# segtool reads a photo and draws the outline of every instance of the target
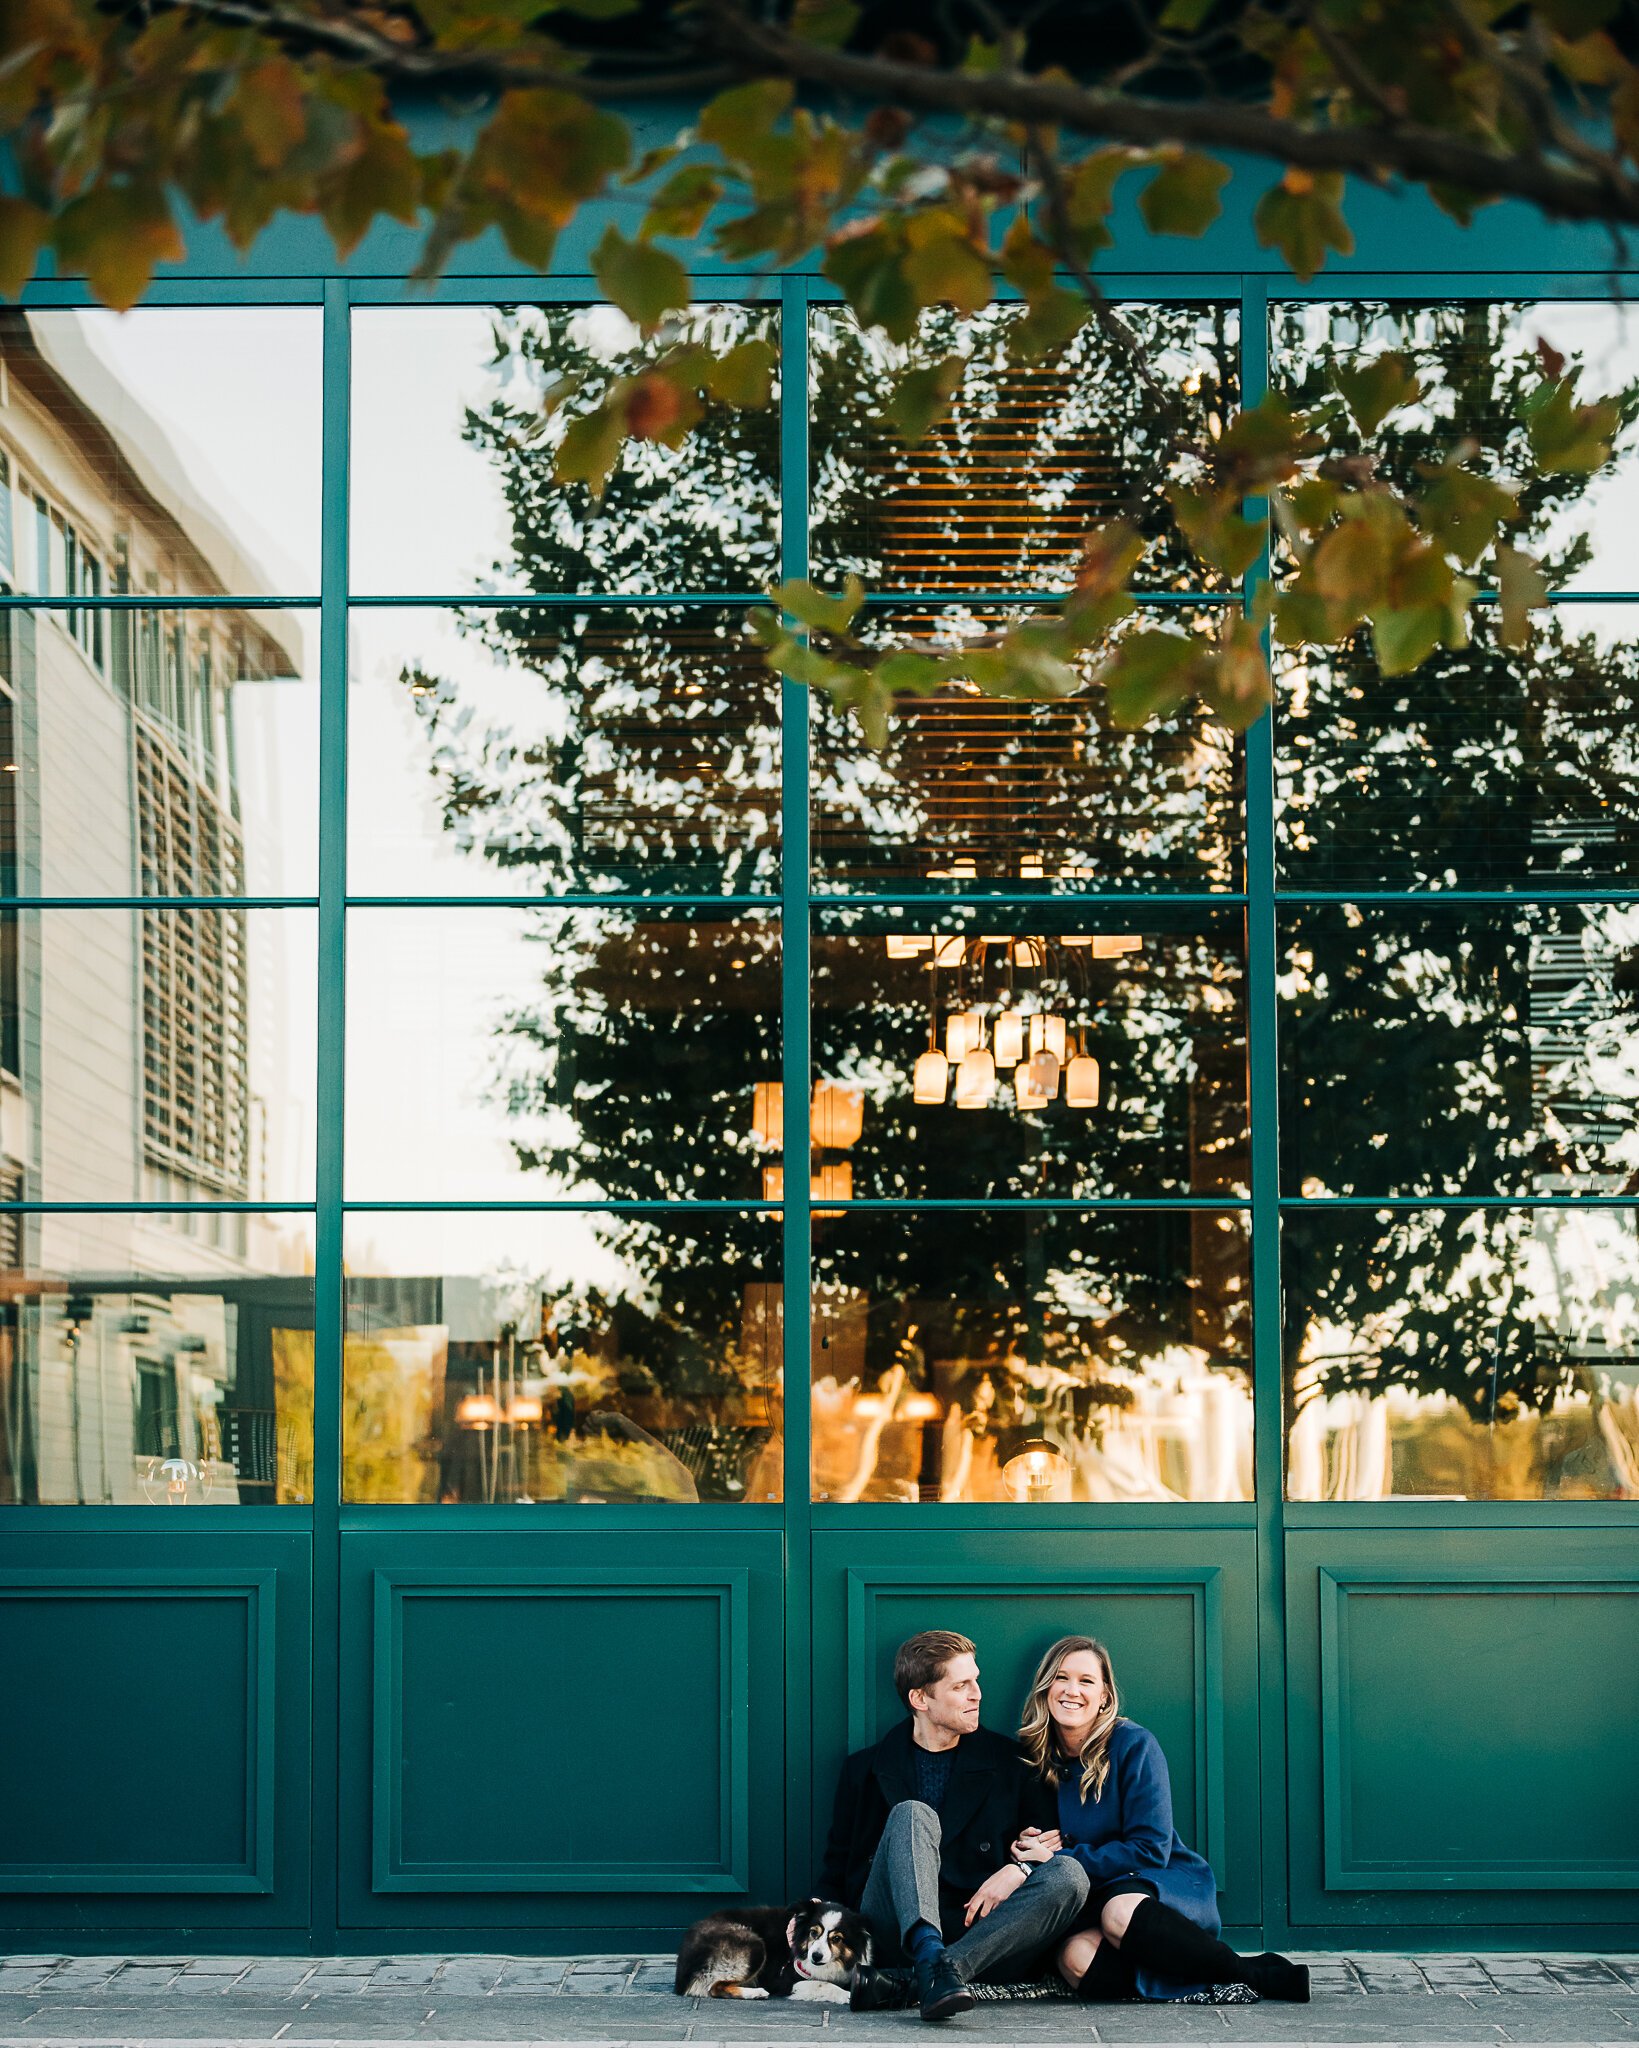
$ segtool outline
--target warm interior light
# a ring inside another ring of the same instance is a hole
[[[960,937],[944,937],[934,941],[933,964],[937,967],[956,967],[962,962],[966,949],[966,941]]]
[[[508,1423],[518,1426],[527,1426],[540,1422],[543,1414],[543,1404],[539,1398],[526,1396],[516,1396],[507,1403],[506,1416]]]
[[[1072,1469],[1067,1458],[1046,1439],[1028,1440],[1002,1467],[1002,1484],[1010,1499],[1020,1502],[1070,1501],[1072,1497]]]
[[[983,1016],[976,1010],[951,1012],[946,1024],[945,1051],[948,1060],[959,1063],[966,1055],[982,1046],[984,1035]]]
[[[811,1176],[810,1189],[812,1199],[835,1201],[852,1199],[852,1163],[843,1161],[824,1164]]]
[[[456,1404],[455,1417],[457,1423],[463,1427],[480,1430],[489,1428],[500,1418],[500,1411],[496,1400],[488,1394],[474,1393],[464,1397]]]
[[[945,1101],[949,1074],[949,1063],[943,1054],[931,1048],[919,1057],[915,1065],[913,1081],[913,1101],[922,1104],[941,1104]]]
[[[783,1200],[783,1165],[765,1165],[762,1170],[762,1195],[765,1200]]]
[[[1027,880],[1042,879],[1044,874],[1044,861],[1040,854],[1021,856],[1019,867],[1020,877]]]
[[[1011,958],[1015,966],[1028,969],[1038,969],[1044,965],[1044,948],[1038,940],[1026,937],[1014,940],[1011,949]]]
[[[1112,958],[1142,950],[1143,938],[1137,934],[1095,935],[1091,941],[1093,958]]]
[[[998,1067],[1013,1067],[1024,1053],[1025,1014],[1018,1010],[1009,1010],[1002,1013],[996,1020],[993,1032],[993,1052]]]
[[[939,1419],[943,1411],[937,1397],[929,1392],[918,1391],[910,1394],[902,1400],[896,1412],[898,1419],[915,1422],[922,1422]]]
[[[969,1051],[963,1056],[957,1071],[955,1089],[955,1105],[960,1109],[977,1109],[987,1106],[992,1098],[995,1086],[995,1062],[990,1052],[980,1047]]]
[[[1082,1052],[1070,1060],[1065,1070],[1065,1100],[1069,1107],[1088,1109],[1098,1107],[1099,1097],[1100,1069],[1096,1059]]]
[[[886,952],[889,959],[901,960],[916,958],[932,949],[934,942],[930,935],[915,935],[889,934],[886,940]]]
[[[1066,1055],[1067,1043],[1065,1022],[1062,1018],[1044,1013],[1034,1013],[1029,1018],[1029,1043],[1032,1054],[1045,1051],[1052,1054],[1056,1062],[1062,1062]]]
[[[782,1144],[783,1114],[783,1083],[775,1081],[762,1081],[754,1084],[753,1131],[758,1142],[765,1147],[776,1148]]]
[[[863,1120],[863,1089],[823,1078],[815,1084],[811,1108],[811,1136],[814,1144],[827,1149],[847,1149],[861,1137]]]
[[[1023,1061],[1015,1068],[1014,1083],[1018,1107],[1022,1110],[1040,1110],[1045,1108],[1057,1092],[1060,1064],[1050,1052],[1043,1051],[1035,1054],[1027,1061]]]

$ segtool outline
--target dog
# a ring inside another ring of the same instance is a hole
[[[856,1972],[871,1963],[872,1944],[869,1929],[859,1913],[815,1897],[789,1907],[732,1909],[704,1918],[688,1930],[679,1952],[673,1989],[679,1995],[758,1999],[771,1997],[847,2004]]]

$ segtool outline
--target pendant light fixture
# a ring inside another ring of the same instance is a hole
[[[1065,1100],[1068,1107],[1083,1109],[1097,1108],[1100,1097],[1100,1070],[1098,1060],[1087,1054],[1084,1040],[1079,1043],[1076,1055],[1070,1059],[1065,1070]]]
[[[991,1053],[982,1047],[975,1047],[964,1055],[957,1070],[955,1089],[955,1105],[960,1109],[979,1109],[989,1106],[995,1091],[995,1062]]]
[[[767,1148],[780,1148],[783,1136],[783,1083],[776,1081],[759,1081],[754,1086],[753,1131],[758,1143]]]
[[[916,1059],[913,1080],[913,1102],[920,1104],[941,1104],[945,1101],[948,1087],[950,1067],[945,1055],[936,1048],[931,1048]]]
[[[1017,1009],[1008,1009],[998,1016],[993,1029],[992,1046],[997,1066],[1007,1068],[1015,1066],[1024,1054],[1026,1020],[1025,1013]]]
[[[1059,1074],[1059,1062],[1050,1052],[1040,1051],[1016,1066],[1014,1078],[1016,1099],[1020,1110],[1034,1111],[1044,1109],[1057,1093]]]
[[[815,1084],[811,1106],[811,1136],[813,1144],[824,1149],[847,1149],[857,1142],[863,1131],[863,1088],[823,1078]]]
[[[958,1063],[984,1043],[984,1021],[981,1013],[975,1009],[951,1012],[946,1023],[945,1048],[946,1057],[953,1063]]]
[[[1029,1021],[1029,1042],[1031,1054],[1047,1051],[1060,1063],[1065,1059],[1067,1043],[1066,1027],[1063,1018],[1046,1013],[1038,1012],[1031,1015]]]

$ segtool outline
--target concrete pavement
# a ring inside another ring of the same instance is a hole
[[[591,2042],[676,2044],[676,2048],[750,2048],[824,2034],[838,2047],[930,2039],[913,2012],[858,2016],[828,2004],[677,1999],[672,1993],[669,1957],[510,1958],[491,1956],[295,1958],[18,1956],[0,1960],[0,2048],[249,2048],[249,2044],[371,2045],[501,2042],[544,2048]],[[1054,1997],[991,1998],[936,2032],[949,2048],[1058,2043],[1177,2044],[1353,2044],[1353,2048],[1470,2043],[1622,2044],[1639,2048],[1639,1956],[1309,1955],[1316,1995],[1309,2006],[1085,2006]]]

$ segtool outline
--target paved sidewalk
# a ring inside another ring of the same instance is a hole
[[[671,1994],[671,1958],[512,1959],[490,1956],[359,1958],[151,1958],[20,1956],[0,1960],[0,2048],[161,2048],[161,2044],[361,2044],[498,2042],[540,2044],[657,2042],[697,2048],[744,2048],[818,2034],[862,2044],[932,2039],[912,2012],[854,2017],[845,2008],[819,2004],[680,1999]],[[1639,2045],[1639,1956],[1308,1955],[1316,1994],[1310,2006],[1087,2006],[1050,1998],[987,2001],[936,2032],[948,2044],[1235,2044],[1430,2044],[1490,2042]]]

